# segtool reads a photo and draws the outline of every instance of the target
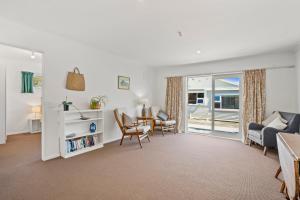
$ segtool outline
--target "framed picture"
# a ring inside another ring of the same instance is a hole
[[[33,84],[33,87],[40,88],[41,88],[42,84],[42,76],[38,75],[34,76],[33,76],[32,80]]]
[[[122,76],[118,76],[118,89],[120,89],[129,90],[130,88],[130,78],[128,77]]]

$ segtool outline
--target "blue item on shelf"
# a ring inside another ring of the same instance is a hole
[[[96,124],[94,122],[90,124],[90,132],[92,133],[96,132]]]

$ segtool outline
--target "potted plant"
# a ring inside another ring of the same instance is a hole
[[[105,105],[107,100],[107,97],[105,96],[95,96],[91,98],[90,103],[90,109],[100,109],[103,103],[104,106]]]
[[[69,106],[72,105],[72,102],[68,102],[67,97],[66,95],[66,100],[62,102],[64,109],[64,111],[69,111]]]

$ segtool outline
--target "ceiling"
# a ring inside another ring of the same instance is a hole
[[[0,44],[0,62],[1,64],[1,59],[7,59],[13,61],[17,61],[15,60],[21,61],[26,63],[30,62],[31,63],[39,63],[39,65],[42,61],[42,54],[38,52],[34,52],[27,50],[14,47]]]
[[[149,66],[166,66],[217,60],[269,52],[276,50],[293,48],[300,40],[300,27],[299,23],[300,15],[300,0],[294,0],[91,0],[87,1],[59,0],[44,1],[38,0],[0,0],[0,16],[45,31],[61,35],[118,55],[137,60]],[[182,31],[182,37],[178,36],[178,31]],[[198,49],[201,53],[197,54]]]

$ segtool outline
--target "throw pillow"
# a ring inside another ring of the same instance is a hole
[[[123,126],[127,127],[125,128],[130,128],[134,126],[134,120],[129,116],[124,113],[122,113],[122,118]]]
[[[276,129],[281,130],[285,129],[287,126],[286,124],[282,122],[280,118],[279,117],[275,119],[273,121],[267,125],[267,127],[271,127]]]
[[[281,117],[280,113],[277,111],[276,111],[274,112],[266,119],[262,122],[262,125],[267,126],[269,125],[267,124],[269,124],[277,118],[279,118],[285,125],[288,121]]]
[[[160,110],[158,114],[157,113],[157,117],[163,121],[167,121],[168,119],[168,114]]]

